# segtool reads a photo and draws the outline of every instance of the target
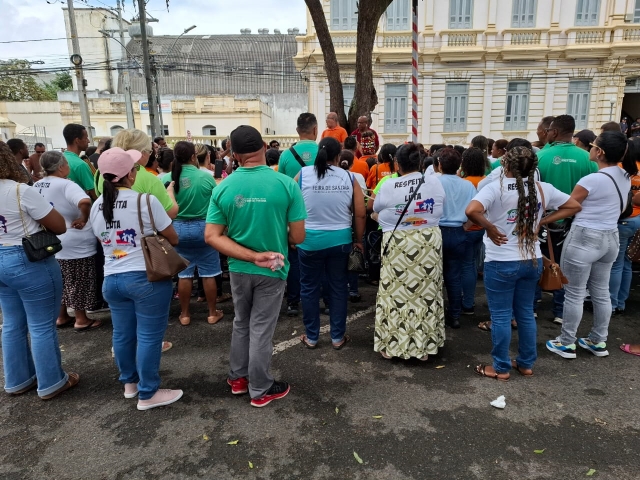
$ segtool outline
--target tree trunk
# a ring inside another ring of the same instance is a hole
[[[373,49],[379,20],[393,0],[360,0],[358,11],[356,65],[355,77],[356,81],[354,95],[348,118],[349,132],[355,130],[358,116],[369,116],[378,103],[378,97],[373,82]]]
[[[324,68],[326,73],[329,86],[330,104],[330,110],[338,115],[338,120],[340,125],[348,129],[347,119],[345,113],[342,81],[340,77],[340,67],[337,60],[333,43],[322,5],[321,0],[305,0],[314,24],[317,36],[324,58]],[[320,126],[324,119],[319,119]]]

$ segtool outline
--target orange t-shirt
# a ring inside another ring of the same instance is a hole
[[[640,172],[639,174],[631,177],[631,190],[634,195],[640,193]],[[640,206],[634,205],[632,215],[631,213],[630,218],[640,215]],[[640,162],[636,162],[639,169],[640,169]],[[622,164],[618,164],[622,169]]]
[[[366,179],[368,178],[370,170],[368,165],[366,161],[355,158],[352,166],[350,169],[351,172],[359,173]]]
[[[479,182],[485,178],[485,176],[468,176],[462,178],[472,183],[477,189]],[[475,224],[473,224],[469,229],[468,231],[476,231],[483,230],[483,228]]]
[[[321,138],[331,137],[335,139],[342,144],[343,144],[345,140],[348,136],[347,132],[342,126],[338,126],[332,129],[325,129],[322,134]]]
[[[388,163],[383,163],[374,165],[370,170],[367,180],[366,184],[369,189],[374,189],[379,181],[384,177],[392,174],[390,167]]]
[[[158,176],[158,172],[152,168],[149,168],[145,167],[145,171],[146,170],[156,176]]]

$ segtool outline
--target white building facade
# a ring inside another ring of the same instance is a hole
[[[601,124],[626,116],[634,119],[640,116],[640,0],[420,0],[418,4],[419,94],[419,141],[423,143],[467,144],[473,136],[481,134],[494,139],[524,137],[534,140],[536,127],[542,117],[568,113],[576,117],[577,129],[588,128],[598,132]],[[385,141],[402,142],[411,137],[411,0],[394,0],[379,23],[373,56],[373,72],[379,103],[371,114],[374,128],[384,136]],[[355,83],[357,9],[356,0],[322,0],[340,66],[347,109],[352,97]],[[298,52],[294,62],[309,84],[309,109],[321,118],[329,112],[329,90],[324,70],[322,53],[311,18],[308,14],[307,35],[298,37]]]

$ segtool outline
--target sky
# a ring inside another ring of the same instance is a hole
[[[170,0],[168,13],[165,0],[148,0],[147,13],[158,19],[160,23],[152,23],[154,35],[177,35],[191,25],[198,25],[190,34],[204,35],[225,34],[239,34],[241,28],[250,28],[254,34],[260,28],[268,28],[271,34],[275,28],[285,33],[290,28],[299,28],[302,33],[306,30],[306,8],[304,0]],[[19,58],[31,61],[44,61],[45,65],[34,65],[35,68],[50,68],[68,65],[67,45],[65,40],[30,41],[17,43],[16,41],[65,38],[65,28],[62,7],[67,5],[59,0],[0,0],[0,60]],[[75,8],[100,7],[115,7],[117,0],[74,0]],[[134,7],[138,0],[123,0],[125,9],[123,17],[129,21],[137,12]]]

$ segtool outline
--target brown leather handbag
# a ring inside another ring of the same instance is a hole
[[[555,262],[554,253],[549,229],[547,227],[547,240],[550,259],[543,255],[542,257],[543,263],[543,271],[539,283],[542,290],[550,291],[562,289],[564,285],[569,283],[561,270],[560,266]],[[536,182],[541,192],[542,210],[544,213],[546,207],[545,202],[544,193],[540,184]]]
[[[148,281],[153,282],[171,279],[175,275],[188,267],[189,263],[187,260],[180,256],[167,239],[157,232],[150,203],[150,195],[146,193],[146,201],[150,219],[153,235],[144,237],[144,229],[141,212],[141,200],[142,194],[139,194],[137,199],[138,215],[141,237],[141,246],[143,251]]]

